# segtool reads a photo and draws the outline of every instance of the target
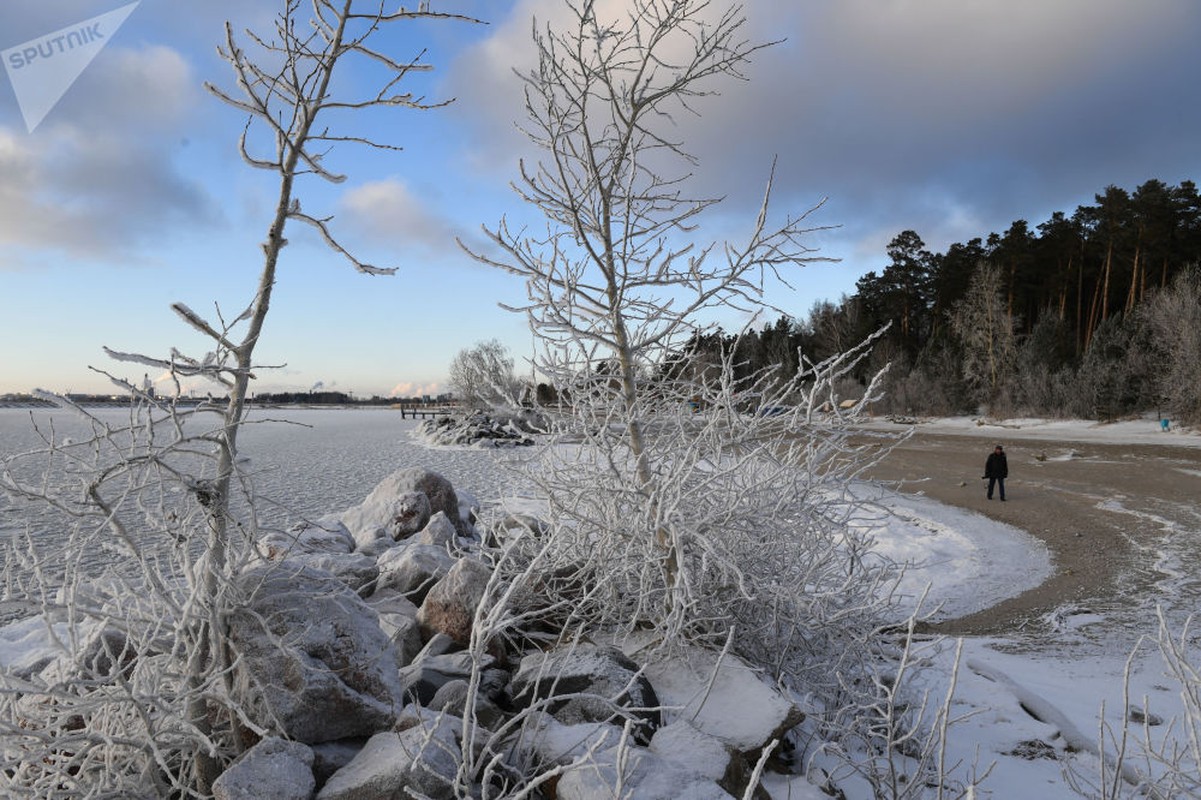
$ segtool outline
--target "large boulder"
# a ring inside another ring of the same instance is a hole
[[[443,548],[427,545],[410,544],[389,549],[377,559],[379,573],[375,591],[390,589],[398,591],[415,604],[420,604],[434,585],[448,573],[458,560]]]
[[[377,614],[351,589],[327,572],[303,565],[293,569],[286,563],[253,567],[240,576],[237,586],[246,598],[230,615],[229,637],[236,659],[234,696],[253,722],[299,742],[314,743],[370,734],[391,727],[399,710],[401,693],[394,646],[379,626]]]
[[[395,494],[377,494],[379,486],[362,503],[343,512],[340,518],[352,535],[357,548],[364,551],[375,549],[379,540],[389,543],[405,539],[423,528],[428,522],[432,513],[430,499],[426,493],[415,490],[401,491]]]
[[[362,597],[370,596],[375,591],[379,570],[376,560],[361,553],[311,553],[291,557],[285,560],[292,564],[309,566],[329,572]]]
[[[454,797],[453,784],[460,758],[454,725],[449,717],[444,717],[435,723],[411,727],[403,731],[385,731],[372,736],[351,762],[333,774],[317,795],[317,800],[384,800],[423,797],[433,800],[450,800]]]
[[[634,733],[639,740],[645,742],[660,724],[659,700],[651,683],[641,674],[638,666],[616,648],[584,643],[545,653],[534,653],[523,658],[508,687],[508,693],[515,708],[526,708],[539,701],[549,700],[544,707],[558,722],[568,725],[595,722],[611,722],[621,726],[627,718],[635,722]]]
[[[460,558],[450,569],[429,591],[420,607],[417,619],[427,637],[436,633],[443,633],[459,644],[466,646],[470,640],[476,610],[486,594],[487,586],[492,574],[491,569],[473,558]]]
[[[452,484],[439,473],[421,468],[407,468],[393,473],[381,481],[368,495],[360,505],[344,512],[341,518],[358,541],[367,537],[374,538],[373,530],[386,529],[393,539],[403,538],[398,517],[401,502],[408,504],[412,495],[417,492],[427,498],[430,515],[443,511],[461,535],[470,534],[468,526],[460,517],[458,499]],[[429,518],[417,524],[419,517],[410,518],[406,516],[403,529],[413,533],[424,527]]]
[[[302,522],[285,531],[272,531],[262,536],[258,541],[259,550],[266,560],[277,561],[290,557],[315,554],[348,554],[355,548],[355,541],[347,527],[337,518],[330,516],[314,521]]]
[[[314,760],[313,751],[306,745],[269,736],[238,757],[213,784],[212,789],[215,800],[260,800],[267,792],[273,800],[310,800],[315,789],[315,780],[312,768]]]
[[[688,646],[681,651],[648,663],[644,673],[651,683],[664,707],[672,709],[669,721],[684,719],[701,731],[714,737],[738,752],[756,755],[771,741],[778,738],[805,718],[800,709],[740,658],[730,654],[720,656],[712,651]]]

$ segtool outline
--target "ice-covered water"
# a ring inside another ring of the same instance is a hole
[[[485,504],[512,491],[512,475],[503,467],[504,452],[492,450],[429,447],[413,435],[418,423],[390,409],[274,409],[253,411],[239,438],[240,470],[252,476],[260,499],[259,512],[267,525],[280,525],[339,511],[360,502],[380,480],[398,469],[421,466],[443,474],[460,492],[466,492]],[[74,415],[63,411],[0,409],[0,458],[37,448],[40,443],[34,424],[47,435],[52,428],[57,441],[83,441],[90,429]],[[7,541],[28,531],[42,544],[66,540],[67,519],[39,504],[13,500],[0,492],[0,539]],[[115,425],[129,421],[129,411],[101,409],[92,411],[100,420]],[[26,478],[40,470],[36,460],[19,464]],[[59,487],[74,477],[55,471],[50,480]]]

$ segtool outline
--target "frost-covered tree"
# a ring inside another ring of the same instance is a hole
[[[1159,290],[1138,309],[1137,316],[1150,352],[1149,374],[1153,375],[1159,397],[1168,411],[1182,422],[1190,424],[1201,422],[1201,268],[1194,267],[1180,273],[1169,288]]]
[[[1011,373],[1016,349],[1015,322],[1008,312],[1002,287],[1000,270],[981,261],[975,270],[967,294],[954,306],[950,326],[961,344],[962,360],[962,376],[974,401],[979,404],[986,404],[992,401]]]
[[[474,257],[524,279],[529,301],[521,307],[540,346],[535,365],[564,401],[555,427],[577,446],[545,449],[525,471],[544,499],[552,543],[538,553],[556,579],[541,584],[564,612],[563,629],[651,630],[661,646],[686,641],[720,644],[733,634],[738,652],[794,680],[803,672],[830,687],[839,663],[856,661],[877,618],[882,570],[861,533],[845,524],[855,505],[845,494],[848,480],[872,457],[849,443],[835,387],[865,352],[864,345],[816,364],[802,357],[796,378],[781,380],[776,370],[739,371],[737,341],[703,370],[680,368],[668,363],[707,333],[718,309],[755,313],[767,307],[763,290],[816,256],[805,242],[808,213],[777,218],[769,206],[771,180],[743,241],[702,243],[701,222],[719,199],[690,195],[688,176],[699,164],[677,138],[679,118],[700,112],[705,98],[739,78],[760,46],[744,39],[741,10],[695,0],[635,0],[614,13],[591,0],[569,0],[564,25],[534,25],[537,66],[525,76],[526,133],[542,154],[536,164],[522,162],[516,191],[546,219],[545,235],[510,227],[506,219],[487,233],[494,247]],[[845,414],[853,417],[875,394],[870,381]]]
[[[53,429],[42,430],[45,447],[5,464],[6,487],[23,498],[41,497],[77,521],[66,556],[53,564],[35,539],[7,556],[9,577],[23,568],[32,582],[7,588],[42,613],[63,648],[67,672],[52,678],[17,679],[6,674],[0,687],[4,741],[0,782],[4,796],[206,796],[224,765],[265,732],[245,717],[233,695],[232,669],[238,658],[228,639],[229,614],[240,603],[236,577],[253,557],[258,521],[253,483],[240,466],[238,441],[251,382],[266,366],[255,359],[281,270],[290,227],[307,225],[359,272],[377,276],[394,271],[362,262],[341,245],[326,218],[302,206],[300,196],[308,181],[341,182],[328,159],[332,147],[352,144],[387,150],[398,148],[342,126],[355,115],[372,110],[426,109],[434,106],[402,88],[429,64],[383,50],[385,31],[417,20],[467,18],[431,10],[425,1],[412,11],[369,0],[286,0],[272,30],[237,34],[228,23],[220,53],[234,69],[233,87],[206,86],[216,97],[248,115],[239,150],[248,165],[276,175],[278,191],[257,264],[258,280],[248,304],[230,317],[218,309],[208,317],[179,302],[172,309],[208,341],[209,353],[193,357],[174,350],[164,358],[107,350],[111,357],[162,373],[167,391],[109,376],[134,397],[128,424],[116,427],[76,407],[91,435],[67,441]],[[182,382],[205,378],[221,388],[222,397],[195,408],[179,404]],[[70,495],[46,497],[40,469],[63,470],[79,478]],[[107,568],[97,576],[85,560],[98,551],[108,553]],[[359,69],[372,83],[364,90],[341,74]]]
[[[448,366],[448,380],[455,393],[464,403],[473,408],[486,409],[496,407],[517,405],[520,385],[514,374],[514,360],[505,346],[498,339],[480,342],[470,348],[459,351]]]

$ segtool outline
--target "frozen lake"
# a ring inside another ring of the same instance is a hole
[[[505,455],[495,450],[431,448],[412,435],[418,423],[390,409],[255,409],[239,437],[242,470],[251,475],[264,502],[260,504],[260,516],[267,525],[286,525],[304,517],[318,517],[359,503],[381,479],[400,468],[423,467],[441,473],[459,490],[486,502],[510,492],[511,479],[501,462]],[[52,427],[58,439],[82,440],[89,430],[75,415],[62,411],[0,409],[0,459],[40,446],[33,423],[46,432]],[[65,518],[53,511],[23,502],[17,502],[0,492],[0,535],[5,542],[28,531],[40,542],[64,536]],[[101,420],[115,425],[128,420],[128,412],[120,409],[92,409]],[[21,463],[26,480],[38,471],[33,463]],[[61,485],[67,478],[57,473],[53,479]]]

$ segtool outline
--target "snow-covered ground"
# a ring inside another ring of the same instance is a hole
[[[1145,414],[1142,418],[1108,422],[1097,422],[1081,420],[1027,419],[992,420],[975,417],[959,417],[924,419],[918,420],[915,424],[921,431],[946,435],[978,436],[996,438],[1002,433],[1006,440],[1021,440],[1068,443],[1073,442],[1086,442],[1110,444],[1149,444],[1201,448],[1201,431],[1179,427],[1170,419],[1167,432],[1162,429],[1159,417]],[[861,424],[863,429],[895,431],[905,426],[881,418]]]
[[[977,797],[1063,799],[1081,797],[1062,773],[1065,764],[1095,779],[1096,760],[1081,750],[1073,736],[1098,742],[1102,705],[1105,721],[1118,730],[1127,705],[1137,705],[1166,720],[1180,712],[1179,688],[1163,675],[1159,661],[1147,648],[1130,661],[1129,697],[1124,697],[1128,654],[1123,650],[1056,648],[1041,638],[1035,646],[1019,638],[971,638],[964,642],[953,711],[959,719],[949,738],[947,760],[992,772]],[[397,468],[421,465],[444,473],[457,488],[487,502],[521,492],[504,466],[505,451],[427,447],[410,435],[416,424],[386,411],[325,411],[272,413],[311,427],[279,426],[247,429],[242,448],[272,497],[304,514],[319,515],[358,503],[380,479]],[[866,520],[883,552],[910,565],[904,590],[914,598],[929,585],[928,605],[940,605],[944,617],[976,611],[1039,584],[1052,568],[1046,548],[1030,535],[975,514],[919,497],[900,495],[865,485],[862,491],[893,512],[890,516]],[[1003,423],[1007,437],[1052,441],[1162,444],[1201,447],[1201,435],[1187,431],[1161,432],[1155,420],[1100,425],[1084,422],[1022,420]],[[920,679],[935,699],[944,696],[952,671],[953,643],[948,642],[933,655]],[[28,658],[40,639],[25,628],[0,629],[0,664],[13,664]],[[1093,614],[1063,615],[1064,641],[1084,633],[1103,641],[1108,620]],[[924,431],[989,435],[999,429],[966,418],[923,422]],[[824,796],[802,782],[773,779],[771,790],[776,797],[803,800]],[[16,417],[0,417],[0,446],[12,453],[13,440],[5,440]],[[7,526],[15,528],[14,509],[8,508]],[[1169,729],[1166,724],[1150,729],[1159,736]],[[1035,719],[1026,709],[1036,710],[1048,722]],[[896,430],[894,423],[872,423]]]

